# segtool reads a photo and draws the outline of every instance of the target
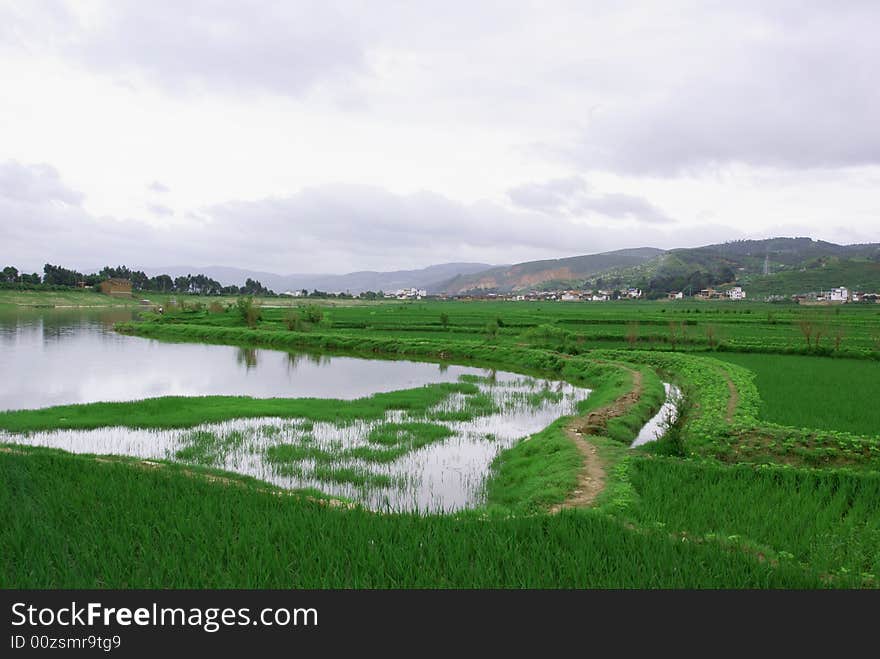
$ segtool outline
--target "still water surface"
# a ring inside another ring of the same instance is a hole
[[[32,408],[79,403],[134,400],[169,395],[237,395],[257,397],[306,397],[354,399],[380,392],[411,388],[433,383],[457,381],[461,374],[484,374],[484,369],[395,360],[372,360],[215,345],[164,342],[114,333],[113,323],[132,320],[131,310],[29,310],[0,312],[0,410]]]

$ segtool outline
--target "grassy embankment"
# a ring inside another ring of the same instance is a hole
[[[36,291],[0,289],[0,309],[20,307],[38,307],[42,308],[57,307],[130,307],[137,306],[139,300],[132,298],[125,298],[113,297],[87,290],[73,289],[61,291]]]

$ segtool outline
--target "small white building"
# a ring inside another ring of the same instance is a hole
[[[732,300],[742,300],[746,298],[746,294],[742,287],[734,287],[728,291],[728,297]]]
[[[849,290],[845,287],[832,288],[826,298],[832,302],[847,302],[849,299]]]
[[[643,294],[640,288],[628,288],[626,292],[626,297],[630,299],[640,299]]]
[[[684,293],[680,291],[674,291],[668,293],[668,299],[671,300],[680,300],[684,299]]]
[[[421,299],[427,296],[427,289],[407,288],[403,289],[399,289],[392,295],[398,299],[404,300],[407,299]]]

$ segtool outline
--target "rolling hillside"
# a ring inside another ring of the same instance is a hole
[[[567,288],[620,288],[636,286],[644,290],[648,297],[660,297],[671,291],[696,292],[703,288],[742,285],[752,299],[762,299],[770,295],[789,295],[827,289],[838,286],[875,291],[880,289],[880,244],[842,245],[805,238],[775,238],[764,240],[750,240],[665,251],[649,248],[629,250],[565,259],[529,262],[454,278],[443,286],[448,293],[520,291],[530,289]]]
[[[660,296],[671,290],[697,291],[705,287],[743,286],[750,297],[760,299],[769,295],[789,295],[841,286],[875,289],[880,282],[872,266],[880,263],[880,244],[870,244],[845,246],[806,238],[775,238],[766,240],[739,241],[696,248],[673,250],[622,275],[625,282],[641,286],[651,296]]]
[[[799,268],[789,268],[768,276],[754,275],[743,277],[741,283],[750,295],[756,299],[763,299],[772,296],[788,296],[799,293],[817,292],[844,285],[851,290],[874,292],[880,291],[880,262],[864,259],[842,259],[835,257],[817,259]]]
[[[439,286],[445,292],[451,294],[459,294],[471,292],[507,292],[532,288],[539,288],[558,283],[582,282],[599,274],[633,266],[646,262],[664,253],[660,249],[645,247],[567,258],[527,262],[509,266],[496,267],[474,274],[457,276]]]

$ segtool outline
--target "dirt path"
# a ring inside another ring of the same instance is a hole
[[[733,422],[735,412],[739,402],[739,393],[734,383],[725,369],[721,368],[719,370],[725,379],[727,384],[729,394],[726,415],[726,422],[729,424]]]
[[[584,416],[573,419],[564,429],[566,434],[578,449],[583,458],[583,463],[578,475],[578,483],[566,500],[551,507],[549,511],[552,515],[564,509],[590,506],[604,489],[605,483],[605,467],[596,447],[587,437],[602,432],[609,420],[621,416],[640,399],[643,387],[641,372],[633,369],[626,369],[631,373],[633,380],[632,389],[611,403]]]
[[[604,489],[605,483],[605,471],[603,463],[594,444],[586,439],[570,425],[564,429],[567,436],[575,445],[583,457],[583,464],[579,473],[577,485],[564,502],[552,506],[549,511],[552,515],[563,509],[590,506]]]

